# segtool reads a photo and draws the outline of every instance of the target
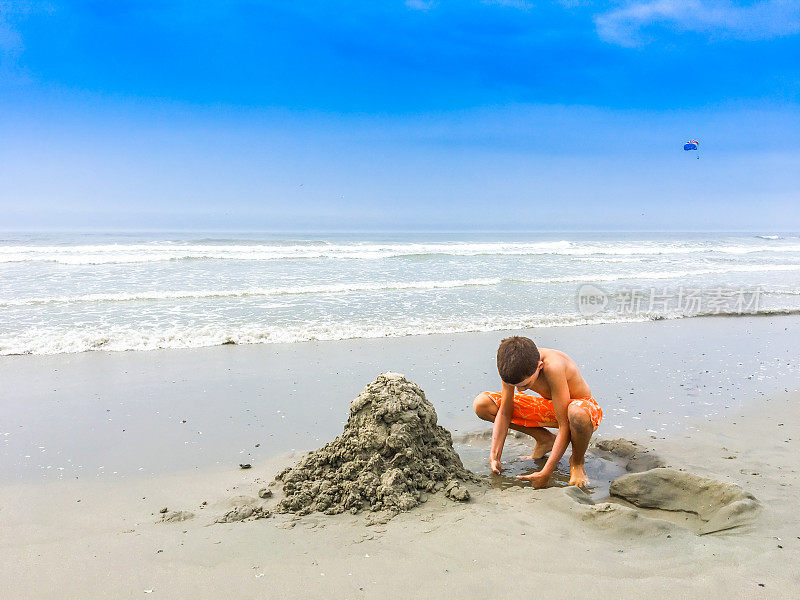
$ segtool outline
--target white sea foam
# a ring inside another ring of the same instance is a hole
[[[265,261],[270,260],[301,259],[374,259],[433,254],[448,254],[466,256],[486,254],[537,254],[569,248],[570,241],[516,243],[435,243],[431,244],[415,243],[391,244],[358,243],[342,244],[247,244],[225,245],[190,244],[124,244],[65,246],[0,246],[0,262],[45,261],[66,264],[88,264],[152,262],[188,259]]]
[[[159,262],[181,260],[221,260],[266,261],[296,259],[350,259],[373,260],[377,259],[442,255],[459,256],[519,256],[548,254],[580,257],[597,255],[630,257],[668,255],[710,254],[741,255],[766,252],[777,253],[800,253],[800,244],[778,244],[728,245],[680,242],[646,242],[630,243],[590,242],[582,243],[563,241],[511,243],[491,242],[480,243],[462,242],[378,244],[373,243],[327,244],[245,244],[227,245],[167,243],[52,246],[0,246],[0,263],[21,262],[53,262],[70,265]]]
[[[528,284],[599,283],[627,280],[640,281],[679,279],[712,274],[800,271],[800,264],[759,264],[755,265],[726,265],[710,268],[667,271],[644,271],[606,274],[590,273],[580,275],[522,279],[480,278],[457,280],[396,282],[355,282],[351,283],[216,290],[149,290],[137,292],[103,293],[48,297],[0,298],[0,306],[24,306],[42,304],[149,301],[193,299],[264,297],[276,296],[348,294],[366,292],[447,289],[493,286],[506,282]]]
[[[637,322],[666,318],[671,319],[698,316],[734,316],[740,313],[715,313],[694,315],[605,314],[587,318],[576,314],[558,316],[541,314],[458,321],[443,319],[436,320],[408,319],[402,323],[366,324],[347,322],[331,324],[309,324],[281,327],[271,327],[255,324],[235,326],[209,325],[198,327],[172,327],[148,330],[132,326],[116,326],[100,329],[66,329],[55,327],[33,328],[12,337],[0,336],[0,355],[34,354],[43,355],[92,351],[145,351],[161,349],[193,348],[235,344],[291,343],[313,341],[333,341],[351,339],[514,330],[522,330],[541,327],[560,327]],[[762,309],[747,314],[800,314],[800,309]]]
[[[674,279],[713,274],[740,273],[752,273],[784,271],[800,271],[800,264],[759,264],[755,265],[725,265],[711,268],[670,271],[644,271],[623,273],[570,276],[522,280],[521,281],[533,283],[580,283],[584,282],[599,283],[624,280],[637,280],[644,281],[653,280]]]
[[[55,354],[102,350],[107,351],[147,350],[175,348],[194,348],[230,344],[289,343],[309,341],[330,341],[347,339],[390,337],[446,333],[492,331],[508,329],[521,329],[540,326],[565,326],[609,322],[628,322],[648,319],[638,316],[595,318],[590,320],[577,316],[555,318],[547,315],[529,315],[525,316],[491,319],[479,319],[469,322],[445,320],[429,321],[410,319],[401,324],[359,324],[355,323],[307,324],[300,326],[272,327],[249,325],[229,327],[222,325],[210,325],[198,327],[171,327],[159,330],[145,330],[131,326],[116,326],[98,330],[47,328],[35,328],[9,339],[0,338],[0,355],[25,354]]]
[[[134,244],[129,236],[33,235],[8,236],[0,245],[0,329],[0,354],[79,352],[89,350],[142,350],[207,346],[228,343],[249,344],[499,330],[678,317],[662,305],[660,314],[613,314],[624,289],[656,288],[663,291],[681,288],[762,290],[760,309],[766,314],[790,313],[800,308],[800,246],[795,238],[779,240],[727,235],[717,240],[690,236],[643,240],[622,234],[619,239],[514,242],[488,241],[444,241],[443,237],[398,236],[391,242],[359,241],[339,236],[321,240],[206,239],[186,242],[138,234]],[[609,310],[588,320],[576,314],[577,287],[587,283],[596,284],[610,293]]]
[[[502,280],[493,278],[460,280],[396,282],[370,282],[277,287],[218,290],[147,291],[128,293],[89,294],[70,296],[36,297],[13,299],[0,299],[0,306],[21,306],[38,304],[92,302],[115,302],[161,300],[202,299],[247,297],[266,296],[343,294],[370,291],[374,292],[387,291],[443,289],[477,286],[489,286],[498,284]]]

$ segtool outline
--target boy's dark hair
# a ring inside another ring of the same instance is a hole
[[[497,352],[497,368],[502,381],[515,386],[529,377],[536,371],[540,358],[539,350],[531,339],[519,336],[514,336],[502,340]]]

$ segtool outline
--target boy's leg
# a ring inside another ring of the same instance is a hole
[[[531,456],[521,457],[523,459],[540,459],[552,449],[555,439],[555,435],[548,430],[542,427],[528,427],[511,423],[509,427],[515,430],[529,435],[535,439],[537,443]],[[498,411],[498,407],[487,393],[483,392],[476,397],[474,401],[474,410],[478,417],[486,421],[494,422],[496,415]]]
[[[570,426],[570,434],[572,449],[572,454],[570,458],[570,476],[569,485],[584,486],[588,484],[588,480],[585,471],[584,463],[586,451],[592,434],[594,429],[591,417],[587,410],[575,403],[571,403],[568,407],[568,415]]]

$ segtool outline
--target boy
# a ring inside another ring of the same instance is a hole
[[[499,473],[502,467],[500,460],[505,439],[509,427],[532,436],[537,441],[533,453],[523,459],[539,459],[550,451],[550,456],[541,470],[530,475],[516,478],[530,481],[535,488],[544,488],[570,442],[572,446],[569,485],[584,486],[588,483],[584,467],[584,456],[591,436],[602,420],[602,410],[592,397],[591,392],[574,361],[566,354],[558,350],[536,347],[533,341],[525,337],[512,337],[502,340],[497,352],[497,365],[502,384],[502,392],[483,392],[474,399],[475,413],[483,420],[494,422],[490,455],[492,473]],[[514,392],[529,390],[539,393],[538,397]],[[556,435],[544,428],[559,428]]]

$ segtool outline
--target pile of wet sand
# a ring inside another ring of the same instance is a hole
[[[347,511],[355,514],[362,510],[399,512],[409,510],[427,500],[429,494],[442,491],[452,500],[465,501],[470,496],[463,482],[478,481],[477,476],[465,469],[459,456],[453,448],[451,434],[438,424],[436,412],[421,388],[400,374],[388,372],[377,377],[351,402],[349,419],[341,435],[320,449],[306,455],[293,467],[289,467],[276,476],[276,480],[282,482],[285,496],[276,507],[278,512],[306,515],[316,511],[331,515]]]

